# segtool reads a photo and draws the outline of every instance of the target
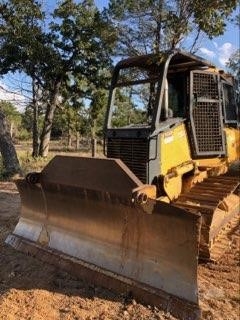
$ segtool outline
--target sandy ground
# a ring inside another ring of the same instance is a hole
[[[161,311],[156,308],[139,304],[133,300],[129,302],[125,298],[107,290],[89,285],[52,266],[43,263],[31,257],[23,255],[4,244],[4,240],[14,227],[17,222],[20,204],[19,196],[13,184],[0,182],[0,320],[23,320],[27,319],[36,320],[57,319],[61,320],[70,319],[88,320],[153,319],[166,319],[175,320],[172,316]],[[218,264],[199,265],[199,286],[200,304],[203,311],[202,319],[210,320],[215,319],[236,320],[240,318],[240,299],[239,292],[240,270],[239,254],[240,234],[238,228],[232,232],[232,247],[222,258]]]

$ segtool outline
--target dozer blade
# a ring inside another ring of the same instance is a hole
[[[181,319],[198,319],[200,314],[198,303],[197,272],[199,239],[200,235],[201,218],[199,214],[190,213],[184,210],[156,200],[150,199],[144,192],[148,186],[142,184],[135,176],[120,160],[57,156],[48,164],[42,172],[17,181],[22,202],[21,217],[12,235],[8,236],[6,242],[21,251],[29,253],[51,263],[56,264],[65,269],[98,285],[109,288],[121,293],[131,292],[135,298],[144,303],[155,305],[170,312]]]

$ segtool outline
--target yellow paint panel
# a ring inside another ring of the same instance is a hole
[[[224,128],[226,135],[227,146],[228,162],[232,162],[239,159],[240,157],[240,131],[239,129],[231,128]]]
[[[226,137],[227,149],[227,157],[220,158],[214,157],[216,158],[203,159],[199,159],[194,161],[198,167],[214,168],[218,168],[221,167],[225,170],[224,168],[227,168],[227,163],[231,163],[237,160],[239,160],[240,156],[240,130],[235,128],[224,128],[225,133]]]
[[[200,159],[194,160],[194,161],[198,167],[205,168],[213,168],[218,167],[224,165],[225,167],[226,163],[226,159],[225,157],[223,158],[212,158]]]
[[[190,151],[189,145],[186,132],[185,125],[182,123],[177,126],[167,131],[160,134],[160,171],[162,175],[167,174],[169,170],[178,166],[186,162],[191,160]]]

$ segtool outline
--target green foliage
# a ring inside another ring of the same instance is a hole
[[[234,0],[214,0],[216,1],[209,0],[204,1],[192,1],[194,23],[199,26],[200,30],[201,30],[211,39],[216,36],[222,35],[224,33],[226,25],[226,19],[229,18],[234,9],[236,8],[238,1]]]
[[[239,112],[240,114],[240,49],[239,49],[235,51],[230,58],[227,64],[227,66],[230,70],[233,75],[234,75],[235,79],[236,98],[237,100]]]
[[[240,82],[240,49],[238,49],[232,54],[227,64],[227,66],[231,71],[237,79],[239,84]]]
[[[52,15],[50,21],[46,19],[41,4],[35,0],[3,0],[0,4],[0,74],[17,71],[23,72],[32,78],[33,88],[37,86],[37,92],[33,90],[33,109],[38,104],[44,106],[45,116],[42,128],[40,151],[47,150],[55,111],[58,105],[62,109],[67,108],[66,113],[73,124],[75,116],[75,110],[69,111],[71,107],[77,106],[81,101],[92,100],[93,93],[97,90],[108,87],[110,75],[108,71],[112,65],[111,56],[115,38],[114,29],[105,21],[92,0],[75,1],[71,0],[60,1],[57,8]],[[30,125],[30,112],[23,126],[28,130],[32,127],[35,128],[34,138],[38,133],[35,126]],[[77,123],[71,125],[83,132],[86,125]],[[36,119],[32,117],[34,124]]]
[[[34,123],[33,114],[33,106],[30,104],[26,106],[24,111],[21,115],[21,121],[23,129],[25,129],[31,136],[31,133],[33,129],[33,121]],[[44,111],[40,108],[38,121],[39,123],[39,127],[41,128],[43,127],[44,117]]]
[[[22,127],[21,119],[21,115],[19,111],[17,109],[12,103],[5,101],[0,101],[0,109],[4,114],[7,120],[8,125],[8,129],[12,137],[17,138],[21,135]]]
[[[27,130],[23,128],[22,127],[17,136],[17,138],[20,142],[21,141],[28,141],[30,140],[32,136],[31,132],[30,132]]]
[[[44,18],[44,13],[42,12],[40,4],[34,0],[2,0],[0,6],[0,37],[1,41],[0,50],[0,74],[5,74],[10,71],[23,71],[30,76],[36,73],[47,56],[47,53],[45,49],[45,45],[46,39],[41,27],[41,23]]]
[[[49,35],[56,59],[49,66],[49,76],[52,78],[58,76],[65,78],[64,86],[69,90],[81,97],[91,93],[93,88],[106,85],[106,71],[111,65],[110,52],[111,54],[112,40],[111,34],[107,25],[103,20],[97,8],[92,0],[86,0],[79,3],[72,0],[68,0],[60,2],[59,6],[55,11],[53,15],[54,19],[50,24],[50,30]],[[104,47],[106,50],[99,50],[99,47]]]
[[[196,35],[192,45],[196,44],[200,32],[206,34],[210,39],[216,36],[223,34],[226,26],[225,22],[230,16],[237,5],[237,0],[208,0],[204,1],[200,0],[138,0],[140,1],[124,0],[120,1],[116,0],[110,0],[108,9],[105,13],[108,19],[117,27],[119,38],[117,54],[131,55],[160,51],[174,48],[180,45],[182,39],[191,33]]]
[[[54,48],[56,54],[61,55],[61,62],[63,67],[62,74],[67,75],[61,88],[61,95],[63,99],[60,110],[57,111],[58,115],[58,120],[54,122],[54,127],[56,131],[57,122],[62,124],[63,132],[71,132],[74,134],[78,132],[82,135],[91,132],[91,127],[98,132],[100,128],[95,128],[95,121],[99,127],[99,121],[98,116],[101,109],[102,111],[102,99],[97,99],[98,92],[103,92],[108,85],[110,78],[109,70],[112,64],[111,55],[115,36],[113,31],[109,25],[103,20],[93,1],[89,0],[78,3],[68,0],[60,3],[59,7],[55,10],[54,15],[55,21],[50,25]],[[90,100],[91,104],[90,109],[88,106]],[[99,106],[95,105],[98,100]],[[99,50],[100,47],[105,50]],[[103,102],[106,103],[106,98]]]
[[[89,114],[90,120],[91,132],[92,138],[95,138],[96,136],[101,137],[103,136],[103,130],[105,118],[105,116],[107,108],[108,95],[108,91],[104,89],[99,89],[94,92],[92,96],[92,100],[90,106]]]
[[[9,122],[13,121],[18,124],[21,123],[21,115],[19,111],[17,109],[12,103],[5,101],[0,101],[0,107],[1,111],[5,114],[6,117]]]
[[[130,96],[125,93],[118,88],[117,87],[115,94],[115,99],[114,101],[115,109],[113,113],[112,122],[112,127],[123,127],[125,126],[144,123],[146,120],[146,110],[138,108],[134,103]]]
[[[65,136],[71,133],[73,135],[75,135],[78,131],[81,135],[85,135],[89,130],[87,115],[83,108],[77,108],[67,104],[66,104],[61,108],[59,108],[56,112],[55,118],[53,124],[53,130],[52,135],[56,137]]]
[[[17,109],[12,103],[5,101],[0,101],[0,110],[3,111],[3,112],[6,117],[8,124],[8,129],[11,135],[15,140],[19,140],[22,141],[31,139],[32,123],[33,120],[32,115],[32,110],[31,112],[28,106],[26,109],[24,114],[20,113]]]

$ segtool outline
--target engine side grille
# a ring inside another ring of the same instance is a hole
[[[199,152],[214,152],[223,151],[221,128],[219,124],[219,103],[202,102],[198,102],[197,107],[193,111],[193,116],[196,133],[198,148]]]
[[[218,87],[217,76],[213,74],[206,73],[194,72],[193,87],[193,94],[197,94],[197,96],[201,98],[218,100],[219,98],[219,91]]]
[[[149,143],[147,139],[129,138],[107,138],[107,157],[112,158],[117,158],[122,160],[127,166],[143,183],[147,183],[147,166],[149,150]]]
[[[191,85],[190,90],[191,94],[190,115],[190,126],[192,134],[191,140],[192,144],[193,152],[195,156],[221,155],[225,154],[225,143],[223,133],[223,129],[222,110],[221,106],[218,76],[212,73],[197,71],[191,72]]]

